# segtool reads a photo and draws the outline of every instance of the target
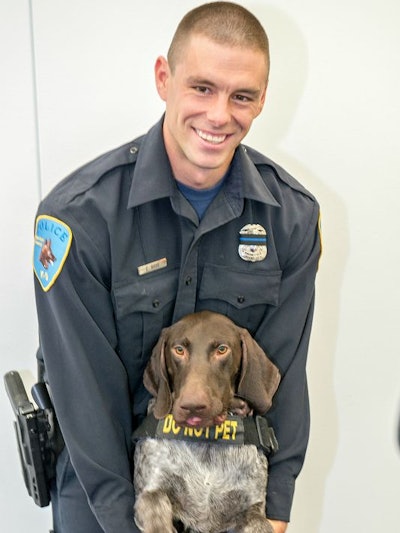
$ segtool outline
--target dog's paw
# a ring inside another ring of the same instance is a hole
[[[238,416],[243,417],[251,416],[253,414],[253,410],[246,401],[240,398],[236,397],[234,397],[231,402],[228,410],[230,414]]]

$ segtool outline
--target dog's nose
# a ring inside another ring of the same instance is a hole
[[[180,408],[185,411],[189,413],[201,413],[207,410],[207,405],[204,403],[199,403],[194,401],[190,401],[188,400],[182,403],[181,402]]]

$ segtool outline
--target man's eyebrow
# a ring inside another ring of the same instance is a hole
[[[218,87],[215,83],[205,78],[202,78],[191,76],[187,80],[187,84],[197,86]],[[258,97],[261,93],[261,90],[256,88],[242,87],[244,88],[239,88],[234,91],[234,93],[243,94],[254,97]]]
[[[235,91],[235,93],[250,96],[255,98],[259,97],[262,91],[260,89],[244,88],[243,89],[239,89]]]
[[[187,79],[187,83],[191,85],[204,85],[209,86],[216,87],[216,84],[204,78],[194,77],[195,76],[191,76]]]

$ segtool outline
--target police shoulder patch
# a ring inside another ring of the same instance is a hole
[[[53,286],[63,267],[69,252],[72,241],[72,232],[69,226],[60,220],[48,215],[39,215],[36,220],[33,265],[35,274],[43,289],[46,292]]]

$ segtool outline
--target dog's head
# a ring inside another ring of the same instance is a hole
[[[263,414],[270,408],[273,396],[279,384],[280,376],[278,369],[268,358],[265,353],[246,330],[237,326],[225,316],[206,311],[188,315],[170,327],[163,330],[144,373],[144,385],[155,398],[154,415],[158,418],[162,418],[171,412],[179,425],[206,426],[222,423],[234,401],[235,396],[242,398],[259,414]]]
[[[52,251],[51,244],[51,239],[46,239],[43,244],[41,250],[39,258],[39,260],[42,264],[45,269],[47,270],[49,266],[53,264],[56,260],[56,258],[53,253]]]

